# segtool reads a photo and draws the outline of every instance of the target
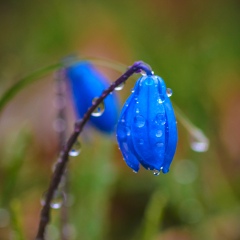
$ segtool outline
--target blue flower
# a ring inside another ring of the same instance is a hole
[[[77,115],[78,118],[82,118],[92,104],[95,98],[99,97],[106,88],[109,87],[109,83],[106,78],[97,70],[94,67],[90,62],[85,61],[81,61],[71,65],[66,69],[66,75],[69,82]],[[107,96],[105,100],[103,105],[98,107],[99,113],[94,116],[91,116],[89,122],[99,130],[105,133],[110,133],[114,131],[117,122],[119,109],[119,102],[116,94],[114,93]]]
[[[150,75],[148,76],[143,76],[138,79],[132,92],[123,107],[117,127],[117,138],[120,149],[125,160],[128,166],[136,172],[139,170],[140,163],[144,168],[155,171],[154,172],[157,176],[160,172],[167,173],[168,171],[176,150],[178,136],[177,135],[177,125],[172,105],[169,98],[170,94],[170,89],[167,89],[163,79],[155,75]]]

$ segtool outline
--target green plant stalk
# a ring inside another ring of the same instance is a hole
[[[27,76],[21,79],[6,91],[0,99],[0,113],[3,109],[12,98],[22,89],[32,83],[48,74],[50,72],[59,68],[63,66],[61,62],[54,64],[43,68],[38,70]]]

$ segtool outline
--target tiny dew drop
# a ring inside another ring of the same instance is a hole
[[[81,151],[81,143],[78,141],[76,141],[73,146],[69,153],[69,156],[75,157],[79,155]]]
[[[137,171],[133,170],[133,173],[137,173]]]
[[[154,168],[153,173],[155,176],[159,176],[160,175],[160,171],[155,169]]]
[[[124,82],[114,88],[116,91],[119,91],[123,89],[125,84]]]
[[[62,207],[64,200],[64,193],[62,191],[57,190],[54,194],[52,200],[50,204],[50,207],[53,209],[60,209]],[[41,200],[41,205],[44,206],[46,202],[46,200],[47,192],[44,192]]]
[[[91,115],[95,117],[98,117],[102,115],[105,109],[104,102],[101,102],[95,109],[92,113]],[[92,100],[92,104],[94,104],[96,102],[97,98],[95,98]]]
[[[134,118],[134,122],[135,124],[138,128],[142,128],[145,124],[145,118],[144,117],[140,115],[136,115]]]
[[[191,146],[192,150],[196,151],[197,152],[206,152],[208,150],[209,144],[207,142],[203,141],[196,141],[192,140],[191,142]]]
[[[198,129],[196,129],[191,133],[190,138],[190,143],[192,150],[196,151],[197,152],[206,152],[208,150],[209,146],[209,142],[208,138],[204,135],[202,131]]]
[[[156,135],[156,137],[161,137],[163,134],[162,130],[157,130]]]
[[[170,97],[171,97],[173,93],[171,88],[167,88],[166,91],[167,96]]]

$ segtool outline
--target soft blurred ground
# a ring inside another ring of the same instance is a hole
[[[143,60],[152,66],[155,72],[164,78],[168,87],[172,87],[173,93],[172,99],[192,121],[206,133],[210,140],[209,152],[197,153],[190,149],[188,132],[179,124],[179,143],[176,157],[168,174],[155,177],[148,171],[142,170],[137,176],[125,165],[119,152],[114,137],[109,139],[93,131],[87,141],[82,139],[82,153],[70,163],[70,214],[69,239],[112,239],[116,240],[135,239],[187,240],[192,239],[235,240],[240,239],[240,186],[240,58],[240,4],[239,0],[203,1],[178,0],[162,1],[153,0],[145,1],[98,1],[54,0],[50,1],[11,0],[0,3],[0,95],[22,77],[41,67],[49,65],[72,53],[108,58],[130,65],[136,60]],[[33,239],[36,232],[40,208],[40,199],[49,182],[52,167],[57,155],[57,135],[51,126],[57,111],[51,106],[54,98],[54,88],[53,73],[49,76],[26,88],[13,99],[0,114],[0,239]],[[59,239],[59,210],[54,210],[52,223],[49,228],[49,240]],[[120,93],[122,101],[126,99],[135,81],[131,80]],[[68,105],[70,119],[74,119],[70,101]]]

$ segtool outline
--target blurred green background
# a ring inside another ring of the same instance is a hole
[[[194,152],[190,147],[188,131],[179,123],[179,142],[177,152],[169,173],[156,177],[150,172],[142,169],[138,174],[134,174],[125,164],[118,149],[115,138],[103,136],[93,130],[81,139],[82,147],[80,156],[70,160],[69,171],[69,223],[66,227],[70,239],[89,240],[99,239],[186,240],[192,239],[235,240],[240,239],[240,126],[240,4],[238,0],[202,1],[178,0],[162,1],[153,0],[145,1],[100,1],[54,0],[48,1],[11,0],[0,3],[0,91],[1,95],[22,77],[42,67],[56,62],[70,54],[84,55],[111,59],[130,65],[137,60],[142,60],[151,65],[155,73],[163,77],[173,92],[172,101],[210,138],[210,149],[203,153]],[[0,240],[33,239],[36,233],[41,206],[40,199],[50,180],[52,166],[57,158],[58,137],[52,126],[56,113],[52,103],[54,99],[54,74],[50,75],[27,87],[8,103],[0,115]],[[60,221],[61,209],[52,211],[52,221],[48,229],[48,240],[60,239]],[[129,81],[120,93],[122,103],[128,97],[135,79]],[[74,115],[69,99],[69,129],[72,129]],[[105,73],[113,80],[120,74],[105,69]]]

